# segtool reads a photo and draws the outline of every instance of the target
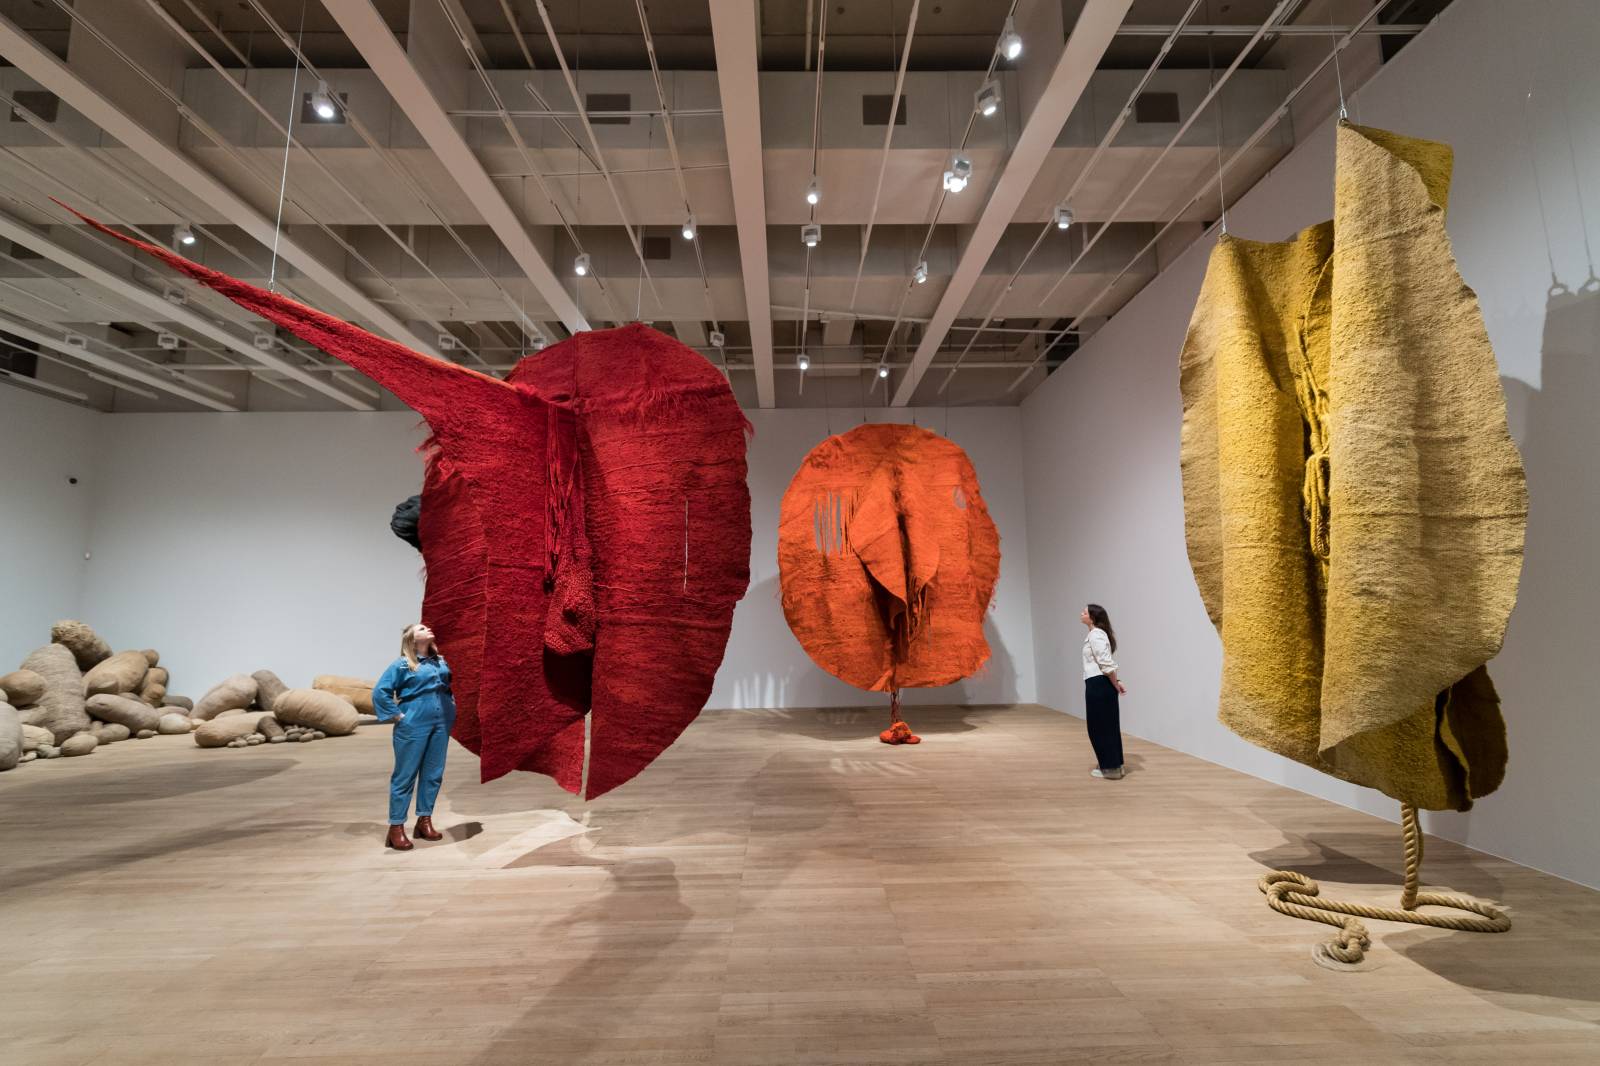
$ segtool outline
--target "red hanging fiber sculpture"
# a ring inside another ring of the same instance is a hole
[[[965,452],[951,441],[916,426],[868,423],[820,443],[806,458],[785,492],[781,507],[778,553],[783,610],[792,630],[811,658],[822,668],[859,689],[892,692],[891,727],[879,736],[886,744],[919,743],[898,713],[901,688],[946,685],[972,675],[991,654],[981,626],[1000,571],[999,535],[980,494],[977,477]]]
[[[518,769],[549,775],[565,789],[593,799],[633,778],[673,742],[703,708],[725,650],[735,604],[748,588],[751,529],[745,458],[747,423],[722,375],[694,350],[642,324],[581,334],[522,361],[504,381],[428,356],[114,230],[79,213],[88,224],[147,253],[362,372],[422,415],[431,428],[419,531],[428,576],[423,611],[453,669],[458,712],[453,736],[480,757],[484,782]],[[589,719],[589,755],[585,787],[585,716]]]

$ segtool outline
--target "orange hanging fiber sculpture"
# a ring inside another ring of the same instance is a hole
[[[901,688],[947,685],[972,675],[988,660],[990,652],[981,626],[999,574],[999,534],[980,495],[977,477],[965,452],[951,441],[913,425],[868,424],[825,440],[807,456],[787,489],[781,507],[778,550],[783,611],[792,630],[810,657],[823,669],[858,688],[892,693],[891,726],[879,736],[886,743],[919,743],[898,713]]]

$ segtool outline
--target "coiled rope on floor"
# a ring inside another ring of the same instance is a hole
[[[1271,908],[1289,916],[1335,926],[1339,930],[1334,939],[1318,947],[1320,952],[1336,962],[1354,965],[1362,961],[1372,941],[1361,918],[1405,923],[1464,931],[1494,933],[1509,931],[1512,921],[1502,910],[1488,903],[1456,894],[1420,891],[1420,871],[1423,858],[1423,837],[1414,805],[1402,804],[1402,830],[1405,852],[1405,878],[1399,908],[1388,908],[1322,898],[1318,883],[1306,875],[1291,871],[1274,871],[1263,876],[1258,883]],[[1476,915],[1430,914],[1416,910],[1423,906],[1446,907]]]

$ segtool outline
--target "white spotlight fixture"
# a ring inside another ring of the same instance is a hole
[[[806,353],[802,352],[797,356],[796,364],[799,370],[803,373],[809,370],[811,363],[809,357]]]
[[[1023,53],[1023,42],[1021,36],[1017,33],[1013,16],[1007,16],[998,44],[998,50],[1005,59],[1014,61]]]
[[[161,331],[157,333],[157,342],[160,349],[170,351],[179,349],[181,343],[180,339],[176,334],[166,331]]]
[[[984,117],[990,117],[997,113],[1003,100],[1000,86],[998,80],[990,80],[979,89],[975,96],[975,110]]]
[[[316,90],[311,94],[310,101],[314,113],[323,121],[331,121],[338,117],[338,109],[329,90],[326,80],[319,80]]]
[[[574,265],[574,271],[577,276],[582,277],[586,276],[590,273],[592,262],[590,255],[587,253],[581,253],[575,258]]]
[[[268,351],[272,349],[274,345],[274,335],[266,332],[255,332],[252,336],[252,344],[255,349],[263,351]]]
[[[197,239],[193,230],[187,222],[183,222],[174,230],[174,239],[175,243],[186,246],[194,245]]]
[[[682,237],[686,240],[692,241],[696,238],[697,229],[694,216],[691,214],[686,217],[682,227]]]
[[[820,203],[821,195],[820,179],[814,174],[807,188],[805,196],[806,202],[810,205],[815,206]]]
[[[890,373],[889,368],[885,365],[880,365],[877,369],[877,377],[880,379],[887,379]]]
[[[926,260],[921,260],[914,269],[912,276],[916,284],[923,284],[928,280],[929,272]]]
[[[948,169],[943,173],[943,186],[946,191],[952,193],[959,193],[966,187],[970,180],[972,173],[972,164],[969,158],[962,154],[957,153],[952,156]]]
[[[709,341],[713,348],[721,349],[725,346],[726,340],[725,335],[722,331],[712,330],[709,335]]]
[[[819,224],[813,223],[808,223],[802,227],[802,241],[809,248],[814,248],[820,243],[821,237],[821,228]]]
[[[1066,231],[1072,224],[1075,219],[1074,213],[1069,206],[1063,204],[1054,208],[1054,220],[1057,230]]]

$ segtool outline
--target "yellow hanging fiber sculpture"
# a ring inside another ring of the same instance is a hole
[[[1444,223],[1452,156],[1449,146],[1342,123],[1337,133],[1335,218],[1277,244],[1223,236],[1214,251],[1181,357],[1184,410],[1182,464],[1189,553],[1197,584],[1224,648],[1220,720],[1250,742],[1419,808],[1465,810],[1501,783],[1507,756],[1499,699],[1483,665],[1498,652],[1517,590],[1528,504],[1522,464],[1507,429],[1504,395],[1477,299],[1458,274]]]

